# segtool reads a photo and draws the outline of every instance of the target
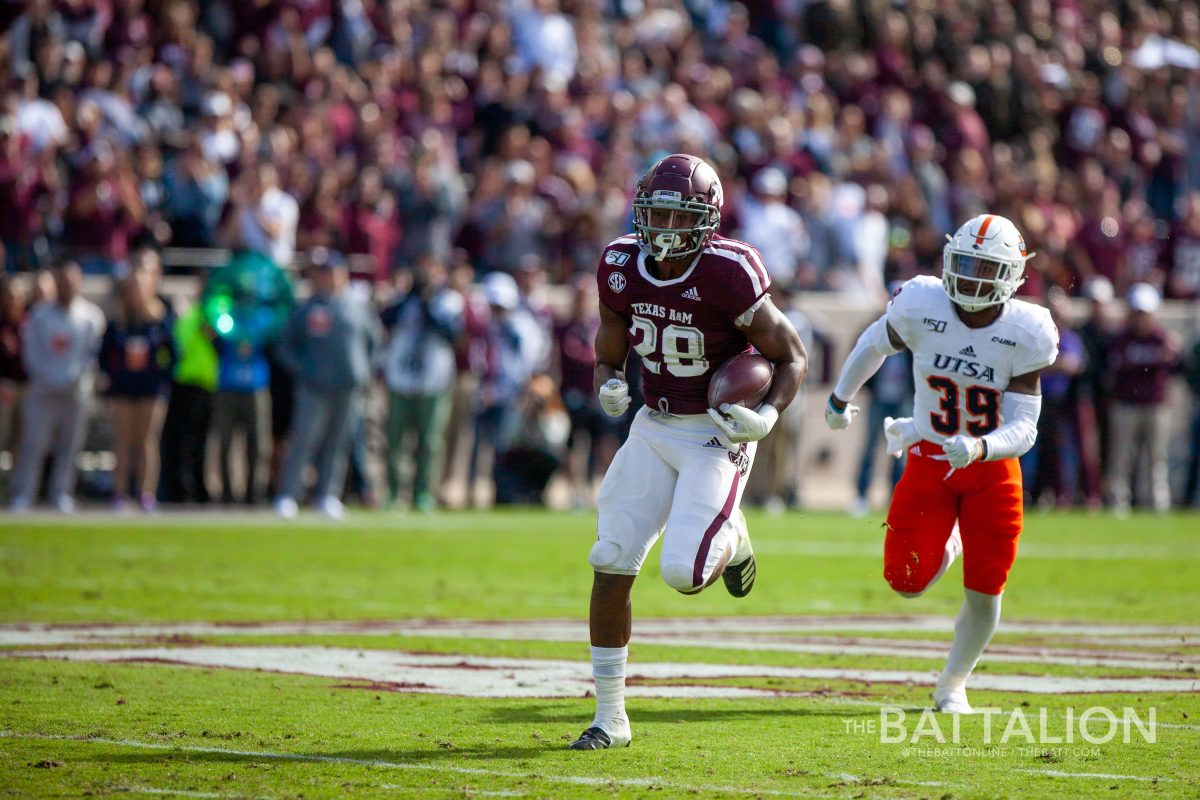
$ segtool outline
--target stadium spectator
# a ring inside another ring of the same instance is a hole
[[[1070,314],[1065,292],[1056,286],[1049,290],[1048,307],[1059,334],[1059,350],[1057,360],[1041,372],[1042,408],[1038,421],[1038,433],[1035,445],[1022,459],[1022,472],[1030,476],[1028,493],[1034,502],[1055,503],[1061,507],[1074,503],[1075,479],[1079,474],[1079,452],[1071,414],[1078,404],[1078,378],[1086,368],[1086,350],[1082,339],[1069,325]]]
[[[1111,430],[1106,479],[1113,511],[1119,515],[1127,515],[1130,509],[1136,457],[1144,448],[1148,462],[1151,495],[1148,503],[1156,512],[1164,512],[1170,508],[1170,491],[1168,479],[1168,453],[1170,425],[1167,391],[1169,378],[1179,361],[1179,347],[1173,335],[1163,329],[1155,316],[1162,303],[1160,292],[1148,284],[1136,284],[1128,291],[1129,318],[1123,331],[1116,336],[1110,346],[1108,362],[1114,401],[1111,411]]]
[[[232,241],[248,250],[266,255],[281,267],[290,266],[294,252],[299,212],[295,199],[279,187],[278,171],[273,164],[263,164],[245,171],[231,189],[231,197],[234,207],[229,220],[233,228]]]
[[[6,452],[15,457],[18,434],[20,430],[20,410],[26,389],[27,377],[22,360],[21,337],[27,309],[24,287],[7,274],[0,274],[0,452]]]
[[[86,166],[72,181],[66,219],[67,241],[86,273],[112,275],[124,269],[132,237],[144,222],[146,210],[126,154],[116,154],[108,143],[98,140],[86,154]]]
[[[181,247],[214,247],[221,212],[228,197],[229,187],[226,171],[216,164],[206,160],[199,142],[194,140],[164,173],[163,182],[165,191],[164,212],[166,220],[171,227],[173,245]]]
[[[236,252],[229,263],[212,274],[202,296],[206,321],[217,334],[215,344],[218,354],[218,389],[214,398],[212,425],[218,439],[222,504],[234,503],[232,447],[235,436],[240,435],[244,442],[245,461],[243,503],[255,504],[263,498],[271,436],[270,368],[266,353],[291,313],[292,289],[285,274],[268,255],[251,251]]]
[[[99,354],[99,365],[108,379],[107,396],[114,434],[113,506],[118,511],[125,510],[131,485],[142,511],[155,511],[159,471],[159,438],[166,405],[165,397],[176,360],[172,332],[175,319],[172,310],[156,296],[154,275],[148,265],[139,262],[127,276],[117,282],[115,310],[104,333]]]
[[[594,343],[599,324],[595,279],[590,276],[578,275],[572,281],[572,294],[569,312],[554,322],[554,335],[559,393],[571,421],[564,467],[572,486],[572,505],[577,508],[590,507],[595,480],[604,474],[619,445],[619,426],[616,420],[603,413],[592,385],[595,362]],[[581,470],[576,462],[582,457],[584,464]]]
[[[518,400],[512,422],[513,428],[505,438],[494,465],[495,505],[542,505],[547,484],[562,463],[571,427],[570,419],[552,379],[543,373],[531,378]]]
[[[520,294],[515,280],[508,273],[494,272],[484,278],[483,292],[489,308],[489,316],[484,329],[483,338],[486,348],[486,365],[481,378],[475,406],[474,437],[467,474],[468,495],[474,500],[474,481],[480,474],[485,452],[493,467],[500,454],[506,451],[519,427],[518,404],[538,365],[546,362],[550,346],[540,325],[529,312],[522,308]]]
[[[22,359],[30,381],[22,412],[23,425],[12,487],[11,511],[27,511],[36,500],[44,460],[49,455],[54,460],[48,487],[49,500],[60,513],[74,513],[75,460],[83,441],[92,397],[96,360],[105,324],[104,316],[98,307],[80,296],[83,271],[76,262],[67,261],[54,266],[55,298],[38,304],[31,310],[22,338]]]
[[[786,286],[792,284],[803,261],[808,257],[809,245],[807,232],[800,214],[786,203],[788,192],[787,176],[778,168],[769,167],[760,171],[753,179],[754,193],[745,200],[740,216],[742,226],[739,238],[758,249],[773,281]]]
[[[316,458],[317,478],[313,491],[315,507],[322,515],[339,520],[345,517],[340,497],[344,481],[354,410],[363,400],[362,391],[370,381],[380,338],[378,322],[360,296],[348,289],[349,273],[342,255],[334,251],[310,251],[309,266],[313,295],[294,310],[279,339],[278,357],[296,381],[293,429],[280,480],[280,494],[274,503],[277,514],[286,519],[295,519],[302,494],[305,468]]]
[[[456,372],[455,349],[464,328],[465,301],[461,294],[449,286],[446,265],[431,253],[417,260],[411,286],[383,312],[381,320],[389,338],[383,357],[383,375],[389,394],[387,425],[387,472],[389,504],[404,503],[406,495],[414,509],[431,512],[436,506],[436,481],[441,472],[441,459]],[[402,482],[401,463],[410,465],[408,478]]]
[[[218,356],[214,343],[216,333],[207,321],[201,304],[196,303],[180,316],[173,326],[172,335],[177,358],[173,372],[166,414],[161,433],[161,483],[160,500],[167,503],[207,503],[210,499],[205,480],[206,452],[212,414],[213,396],[218,386]]]
[[[1084,283],[1084,294],[1089,300],[1089,314],[1077,330],[1085,351],[1084,368],[1075,380],[1076,392],[1073,413],[1080,460],[1081,492],[1089,508],[1098,509],[1103,503],[1101,481],[1105,471],[1102,467],[1109,451],[1111,389],[1108,362],[1111,343],[1118,332],[1113,306],[1114,291],[1111,282],[1102,276],[1094,276]]]
[[[1186,507],[1200,508],[1200,337],[1197,337],[1186,355],[1184,375],[1193,396],[1194,403],[1193,418],[1191,424],[1188,463],[1181,504]]]

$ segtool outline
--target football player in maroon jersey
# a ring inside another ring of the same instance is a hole
[[[598,274],[601,325],[597,335],[594,384],[605,412],[614,417],[625,413],[631,402],[622,371],[630,346],[641,356],[645,407],[638,409],[629,434],[605,476],[598,499],[598,539],[588,559],[595,571],[590,608],[590,637],[597,703],[595,719],[570,748],[588,751],[628,745],[632,736],[624,705],[625,668],[631,628],[630,589],[652,545],[662,534],[661,575],[668,585],[685,595],[699,592],[722,576],[731,595],[746,596],[753,585],[756,568],[740,500],[756,447],[794,397],[807,371],[807,354],[795,329],[766,294],[770,279],[754,247],[716,235],[724,193],[714,168],[695,156],[675,154],[658,161],[639,181],[633,203],[635,233],[612,241],[601,255]],[[774,380],[763,402],[755,408],[725,404],[719,409],[708,409],[707,390],[713,372],[725,361],[752,346],[774,364]]]

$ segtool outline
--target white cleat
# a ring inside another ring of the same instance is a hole
[[[937,712],[952,714],[971,714],[975,713],[968,701],[965,688],[949,690],[938,687],[934,694],[934,704]]]
[[[55,498],[53,502],[53,507],[60,513],[67,515],[73,515],[75,512],[75,500],[69,495],[64,493]]]
[[[281,518],[285,520],[293,520],[297,518],[299,509],[297,503],[293,498],[286,496],[280,496],[275,502],[274,507],[275,513]]]
[[[319,513],[332,520],[339,521],[344,520],[345,516],[345,511],[342,502],[337,498],[331,495],[327,495],[316,501],[316,507]]]

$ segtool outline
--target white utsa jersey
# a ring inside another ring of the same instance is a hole
[[[902,338],[913,355],[915,391],[913,418],[921,438],[940,444],[945,438],[959,433],[977,437],[993,431],[1003,422],[1000,399],[1012,378],[1047,367],[1057,359],[1059,335],[1047,309],[1015,298],[1006,302],[998,319],[984,328],[969,328],[960,320],[938,277],[919,276],[901,285],[885,311],[888,324]]]

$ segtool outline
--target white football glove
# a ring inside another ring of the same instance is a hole
[[[829,428],[836,431],[844,430],[851,426],[855,414],[859,413],[860,409],[858,406],[847,403],[844,409],[840,411],[834,408],[832,404],[832,397],[827,403],[825,411],[825,419]]]
[[[895,458],[900,458],[908,448],[917,443],[921,439],[912,418],[898,418],[884,417],[884,431],[887,452]]]
[[[963,469],[981,458],[983,449],[982,443],[980,439],[966,435],[959,434],[945,439],[943,449],[949,463],[953,469]]]
[[[600,404],[606,414],[613,417],[621,416],[629,407],[632,401],[629,392],[628,385],[625,381],[618,378],[612,378],[602,385],[598,394]]]
[[[755,410],[739,405],[725,403],[720,406],[720,410],[708,408],[708,413],[719,429],[718,435],[725,447],[736,451],[736,444],[759,441],[769,433],[778,419],[779,413],[774,406],[764,403]]]

